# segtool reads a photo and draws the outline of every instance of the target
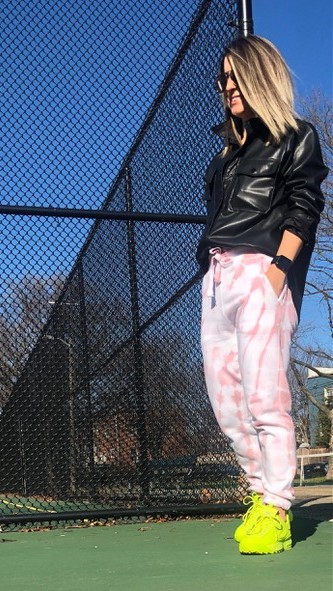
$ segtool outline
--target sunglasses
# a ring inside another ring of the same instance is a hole
[[[217,92],[222,93],[225,91],[227,84],[228,79],[230,78],[233,83],[234,81],[234,84],[238,85],[237,79],[232,69],[228,72],[222,72],[217,78],[215,83],[215,87],[217,91]]]

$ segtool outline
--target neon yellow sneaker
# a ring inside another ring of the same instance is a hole
[[[271,505],[262,505],[260,513],[252,524],[251,529],[246,531],[246,535],[242,537],[239,547],[240,554],[275,554],[292,548],[292,541],[289,511],[286,515],[286,519],[284,522],[280,517],[277,508]]]
[[[239,543],[244,535],[246,535],[247,530],[250,530],[263,505],[262,504],[262,496],[254,492],[245,497],[243,501],[243,505],[251,505],[246,512],[242,517],[243,523],[240,524],[235,531],[234,536],[235,541]]]

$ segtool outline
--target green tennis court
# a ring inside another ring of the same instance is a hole
[[[296,515],[294,522],[294,547],[291,551],[271,556],[240,556],[236,542],[232,539],[233,532],[239,520],[222,518],[124,524],[119,524],[108,527],[78,528],[67,528],[29,533],[17,532],[0,534],[1,570],[1,588],[5,591],[109,591],[222,591],[278,591],[296,586],[303,591],[330,591],[332,587],[332,523],[315,519],[300,517]]]

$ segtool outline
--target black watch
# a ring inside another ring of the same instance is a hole
[[[274,256],[271,262],[271,264],[273,264],[285,273],[287,274],[289,270],[292,265],[293,261],[282,255],[277,255],[275,256]]]

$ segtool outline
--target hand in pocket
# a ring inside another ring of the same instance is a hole
[[[266,276],[274,291],[278,298],[281,294],[285,285],[286,277],[285,273],[278,268],[274,265],[270,265],[270,266],[267,272],[266,271]]]

